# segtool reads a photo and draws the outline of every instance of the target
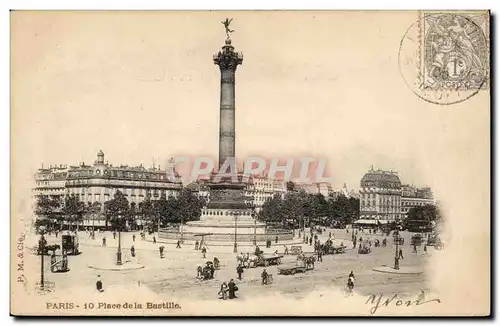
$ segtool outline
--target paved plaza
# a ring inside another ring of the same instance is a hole
[[[303,274],[287,275],[278,275],[277,266],[270,266],[266,269],[274,277],[274,284],[262,286],[260,275],[265,267],[245,269],[242,281],[237,280],[236,268],[237,264],[232,245],[216,246],[208,243],[208,251],[205,260],[199,250],[194,250],[194,244],[186,242],[181,249],[176,248],[176,243],[152,243],[152,235],[146,235],[146,240],[142,240],[139,233],[126,232],[121,235],[124,260],[131,260],[129,264],[144,265],[139,269],[114,271],[94,269],[88,266],[111,266],[115,265],[118,240],[118,235],[114,240],[111,232],[96,234],[95,240],[90,239],[89,235],[84,232],[79,233],[81,255],[69,256],[69,273],[50,273],[49,258],[45,258],[45,270],[46,280],[54,283],[58,293],[74,287],[95,290],[96,275],[101,276],[105,289],[109,292],[118,287],[144,287],[164,298],[190,298],[195,297],[205,300],[217,300],[217,293],[222,282],[234,279],[239,288],[238,297],[243,300],[248,297],[277,293],[294,298],[302,298],[312,291],[344,288],[350,271],[354,272],[356,279],[355,292],[362,295],[398,292],[401,296],[413,295],[421,290],[429,290],[426,282],[425,263],[431,256],[440,253],[430,246],[426,255],[421,246],[418,253],[413,253],[410,244],[411,234],[403,232],[406,244],[402,245],[404,257],[400,262],[402,269],[420,271],[419,273],[399,274],[379,272],[372,270],[388,265],[393,266],[395,248],[391,237],[388,237],[388,247],[372,247],[372,253],[363,255],[358,254],[356,249],[352,249],[351,234],[343,230],[328,230],[318,237],[323,244],[328,237],[329,231],[333,233],[337,244],[342,242],[349,247],[345,254],[325,255],[322,262],[316,262],[315,268]],[[215,256],[221,261],[221,268],[215,272],[215,279],[203,281],[196,278],[198,265],[203,266],[208,259],[212,261]],[[273,242],[273,246],[266,249],[264,244],[258,245],[264,252],[270,254],[276,250],[283,255],[284,246]],[[35,276],[40,274],[40,257],[33,256],[39,264],[29,264]],[[366,233],[358,233],[365,239],[383,239],[383,235],[373,235]],[[296,260],[296,256],[288,255],[283,258],[283,264],[291,263]],[[165,258],[159,259],[159,245],[165,246]],[[56,243],[61,240],[52,235],[47,237],[48,243]],[[136,250],[136,257],[130,257],[129,250],[133,243]],[[253,246],[241,247],[239,251],[246,252],[253,252]],[[312,246],[301,244],[304,252],[313,252]],[[107,238],[107,246],[102,246],[102,236]],[[134,233],[136,237],[135,242],[131,239]]]

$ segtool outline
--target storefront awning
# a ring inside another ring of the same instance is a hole
[[[365,224],[369,225],[386,224],[390,222],[387,220],[372,220],[364,219],[360,219],[356,221],[355,220],[354,224]]]

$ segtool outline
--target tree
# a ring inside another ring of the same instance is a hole
[[[313,220],[314,220],[316,224],[323,224],[326,222],[325,218],[327,218],[328,214],[328,203],[325,198],[321,193],[317,193],[319,194],[312,195],[312,201],[311,205]]]
[[[413,207],[409,210],[407,215],[406,224],[409,230],[431,229],[433,224],[440,223],[442,220],[442,215],[439,209],[434,205],[426,205],[420,206]]]
[[[160,218],[163,223],[180,223],[182,224],[187,221],[199,220],[202,208],[205,206],[205,200],[197,196],[188,188],[182,189],[177,197],[169,197],[168,199],[164,196],[156,203]]]
[[[65,218],[69,225],[75,224],[77,228],[78,223],[82,221],[84,212],[85,212],[85,207],[84,203],[80,201],[79,197],[75,193],[70,195],[66,195],[64,202],[63,209],[63,214]]]
[[[35,208],[35,213],[38,217],[35,223],[35,227],[43,225],[48,228],[52,228],[55,220],[61,221],[62,217],[61,212],[61,197],[57,196],[38,195],[37,200]]]
[[[120,191],[116,191],[113,199],[105,202],[104,206],[104,210],[106,218],[106,224],[110,224],[113,229],[117,229],[122,230],[126,220],[131,216],[130,208],[129,203],[127,199],[124,194]]]
[[[161,222],[161,224],[176,223],[177,219],[176,198],[172,197],[167,198],[163,193],[159,200],[155,201],[153,211],[154,209],[154,215],[158,217]]]
[[[92,227],[94,227],[95,223],[95,221],[99,216],[101,212],[102,208],[102,204],[100,202],[96,201],[89,206],[86,211],[88,218],[92,220]]]
[[[258,217],[260,220],[268,222],[282,222],[285,218],[283,207],[283,200],[279,194],[277,194],[272,197],[267,199],[264,203]]]
[[[156,211],[155,206],[154,207],[155,202],[151,200],[151,196],[150,192],[147,192],[146,196],[144,200],[144,201],[139,204],[139,210],[143,217],[146,223],[147,227],[151,230],[155,230],[158,226],[159,215],[157,209]]]
[[[331,197],[328,201],[329,219],[329,224],[337,224],[344,225],[351,224],[354,220],[358,218],[359,214],[359,199],[353,198],[351,197],[349,198],[342,194],[340,194],[335,198]]]
[[[191,190],[185,188],[180,191],[178,198],[177,196],[178,206],[182,211],[180,213],[181,217],[181,221],[192,221],[199,220],[201,215],[201,211],[205,203],[203,199],[197,197]]]

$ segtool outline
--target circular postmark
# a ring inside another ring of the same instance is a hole
[[[487,15],[471,17],[465,15],[452,13],[425,13],[407,31],[401,41],[399,52],[399,66],[402,77],[410,89],[418,96],[424,100],[434,104],[447,105],[462,102],[475,95],[480,91],[489,87],[489,43],[485,34],[488,27],[488,19]]]

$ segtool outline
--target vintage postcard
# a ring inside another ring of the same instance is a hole
[[[490,315],[490,213],[490,11],[26,11],[11,11],[11,314],[18,316],[486,316]]]

